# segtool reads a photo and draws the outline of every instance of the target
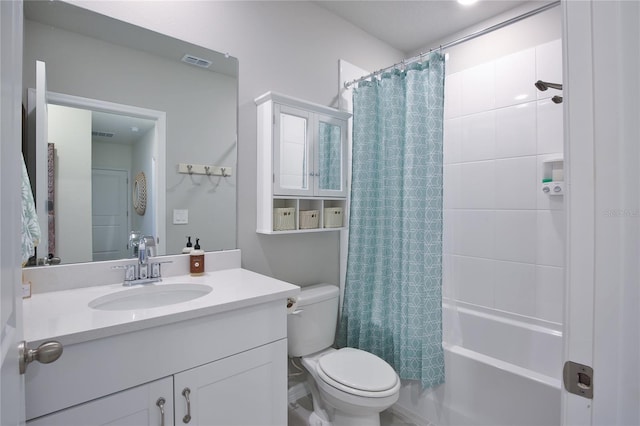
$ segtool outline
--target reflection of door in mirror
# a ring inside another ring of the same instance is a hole
[[[56,215],[54,220],[56,255],[65,263],[120,259],[128,256],[127,246],[130,229],[138,229],[149,235],[157,235],[154,207],[144,216],[132,214],[130,199],[131,176],[143,172],[150,177],[157,176],[153,159],[158,145],[157,140],[156,121],[142,118],[53,104],[48,104],[48,138],[55,143],[55,171],[54,178]]]
[[[128,256],[127,244],[129,231],[128,184],[129,171],[125,170],[117,170],[92,168],[92,260],[97,261],[122,259]]]

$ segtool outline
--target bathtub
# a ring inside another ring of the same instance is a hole
[[[539,322],[456,302],[455,306],[448,303],[443,303],[443,320],[445,368],[445,383],[432,389],[422,390],[418,382],[404,381],[398,402],[393,406],[393,411],[417,424],[425,425],[430,423],[439,426],[484,425],[536,425],[560,425],[560,395],[562,360],[562,333],[558,324]]]

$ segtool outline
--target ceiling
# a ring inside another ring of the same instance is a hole
[[[531,6],[526,10],[531,10],[550,2],[548,1],[505,0],[480,0],[471,6],[463,6],[455,0],[378,0],[339,0],[323,1],[317,0],[315,3],[339,16],[370,34],[408,55],[429,47],[430,42],[452,41],[448,37],[481,22],[518,7]]]
[[[102,134],[106,133],[112,135],[106,137],[103,135],[94,135],[94,140],[102,142],[106,142],[131,145],[139,139],[148,131],[155,126],[155,121],[147,119],[126,116],[109,113],[92,111],[92,132],[97,132]]]

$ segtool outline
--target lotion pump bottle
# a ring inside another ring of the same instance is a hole
[[[190,236],[187,236],[187,241],[186,246],[182,249],[182,253],[185,254],[190,254],[193,249]]]
[[[190,275],[194,276],[204,275],[204,251],[200,249],[199,240],[200,239],[196,239],[196,242],[193,249],[190,253]]]

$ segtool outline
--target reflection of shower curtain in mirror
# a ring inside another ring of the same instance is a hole
[[[47,253],[43,253],[43,257],[46,257],[50,254],[55,255],[55,210],[54,206],[55,184],[54,175],[55,177],[55,148],[53,143],[48,143],[48,187],[47,206],[48,216],[47,214],[48,222],[48,249]]]
[[[339,191],[343,188],[341,184],[342,180],[341,172],[342,168],[342,157],[341,146],[342,148],[341,130],[340,126],[332,125],[328,123],[319,122],[319,162],[318,168],[320,173],[320,180],[319,187],[324,190],[334,190]]]

